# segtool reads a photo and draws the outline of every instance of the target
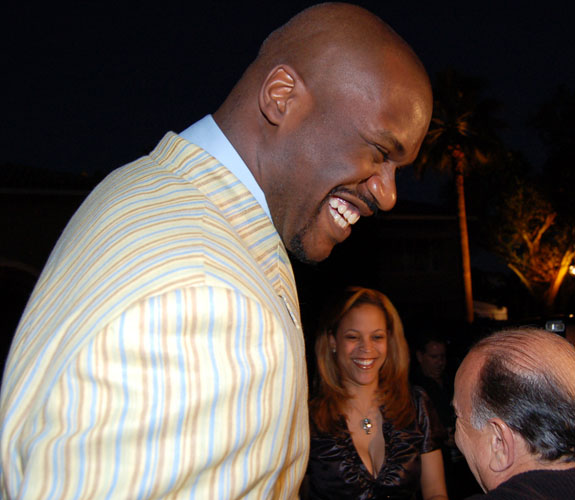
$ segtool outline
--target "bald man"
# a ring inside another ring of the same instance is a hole
[[[115,171],[93,191],[71,220],[52,253],[21,320],[7,364],[0,409],[1,433],[1,489],[3,498],[208,498],[296,498],[305,469],[309,449],[306,368],[297,294],[288,252],[305,263],[325,260],[334,246],[347,238],[358,219],[392,207],[396,201],[395,169],[414,160],[429,126],[432,104],[430,85],[422,65],[407,44],[376,16],[358,7],[344,4],[326,4],[307,9],[268,37],[258,55],[218,110],[179,134],[169,132],[149,155]]]
[[[516,329],[497,333],[480,341],[468,354],[459,368],[455,380],[454,405],[457,417],[455,439],[459,448],[465,456],[470,468],[486,495],[474,495],[469,499],[502,500],[514,499],[535,500],[565,500],[573,497],[575,490],[575,348],[561,336],[538,329]]]

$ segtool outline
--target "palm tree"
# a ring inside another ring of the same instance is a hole
[[[481,98],[480,93],[483,87],[482,82],[475,78],[463,76],[450,69],[437,74],[434,90],[434,109],[431,124],[418,158],[414,164],[417,172],[421,175],[430,167],[454,176],[457,196],[457,205],[462,255],[463,280],[465,295],[466,319],[469,323],[473,322],[473,303],[470,258],[464,183],[464,177],[468,170],[487,163],[492,155],[500,150],[499,143],[494,130],[502,125],[492,114],[498,106],[495,101]]]

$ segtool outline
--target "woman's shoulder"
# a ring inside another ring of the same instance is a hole
[[[416,408],[429,405],[430,401],[431,401],[429,396],[423,387],[413,384],[411,387],[411,393],[413,402]]]
[[[345,437],[347,433],[347,428],[344,416],[339,415],[334,419],[333,426],[331,431],[326,430],[321,428],[312,416],[310,414],[309,423],[310,433],[311,437],[317,439],[326,438],[330,439],[339,438]]]
[[[431,420],[435,426],[435,421],[439,419],[436,414],[436,410],[430,398],[426,392],[422,387],[415,385],[411,386],[412,398],[415,408],[416,420],[419,426],[428,427]]]
[[[416,384],[412,384],[410,385],[412,396],[415,398],[419,398],[423,397],[428,398],[428,396],[426,390],[421,386]]]
[[[416,418],[419,429],[423,432],[425,439],[424,452],[431,451],[436,448],[440,447],[440,443],[444,441],[446,437],[446,431],[440,420],[434,405],[427,393],[422,387],[413,384],[412,389],[412,395],[416,411]]]

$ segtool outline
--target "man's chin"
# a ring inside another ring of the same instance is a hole
[[[310,265],[315,265],[328,258],[332,251],[333,247],[320,249],[318,248],[309,248],[311,245],[305,245],[300,234],[294,236],[290,242],[290,244],[287,248],[288,252],[297,260],[302,263]]]

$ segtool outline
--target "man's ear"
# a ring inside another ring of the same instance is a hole
[[[514,464],[516,457],[516,448],[515,435],[506,423],[499,418],[493,418],[487,422],[489,437],[490,457],[489,466],[493,472],[502,472],[508,469]]]
[[[274,125],[278,125],[283,120],[285,116],[291,109],[298,99],[304,98],[307,91],[303,82],[298,73],[289,66],[285,65],[280,65],[273,68],[268,75],[260,89],[259,98],[259,105],[262,112],[269,122]]]

